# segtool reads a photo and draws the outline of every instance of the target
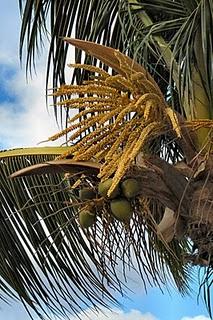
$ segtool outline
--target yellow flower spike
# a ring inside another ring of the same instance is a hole
[[[56,105],[60,106],[64,106],[74,108],[85,108],[91,105],[92,104],[96,105],[94,104],[102,103],[106,105],[114,105],[115,103],[115,98],[93,96],[89,96],[87,97],[83,97],[68,99],[57,103]]]
[[[108,152],[108,150],[104,150],[106,149],[102,150],[96,153],[95,158],[97,161],[100,161],[105,159],[106,155]]]
[[[144,110],[144,119],[147,121],[148,120],[150,116],[151,110],[153,107],[153,100],[149,99],[151,100],[146,101],[145,107]]]
[[[53,135],[48,138],[48,141],[54,141],[60,138],[68,133],[73,130],[73,127],[69,127]]]
[[[129,157],[140,135],[141,127],[142,125],[138,127],[130,134],[124,149],[122,152],[122,154],[119,160],[119,164],[114,177],[113,180],[112,184],[108,192],[108,196],[110,196],[110,195],[119,183],[123,176],[125,174],[129,167],[131,163],[130,157]]]
[[[139,97],[136,103],[137,108],[138,107],[143,106],[145,106],[146,102],[150,100],[155,101],[156,105],[158,105],[163,106],[162,101],[159,96],[153,93],[147,93]]]
[[[110,76],[111,75],[104,70],[98,67],[90,65],[84,64],[68,64],[68,67],[72,68],[76,68],[83,69],[87,71],[97,73],[101,75],[102,77],[106,78]]]
[[[161,123],[156,121],[150,123],[142,129],[141,133],[130,154],[129,155],[130,162],[131,160],[132,162],[139,153],[143,147],[146,142],[148,138],[150,138],[155,131],[156,128],[159,132],[162,127]]]
[[[131,81],[133,84],[134,88],[134,92],[137,94],[142,95],[148,93],[149,93],[150,90],[147,87],[147,79],[146,75],[141,72],[136,72],[138,73],[134,73],[131,77]]]
[[[118,107],[112,110],[107,114],[103,115],[103,116],[99,123],[99,126],[104,124],[104,123],[108,121],[121,112],[123,108],[123,106],[118,106]]]
[[[147,100],[145,105],[144,112],[144,117],[145,121],[147,121],[149,120],[151,121],[162,120],[163,122],[164,116],[165,111],[164,113],[165,108],[164,105],[158,103],[160,102],[155,100],[157,99],[153,98],[155,99],[151,99]]]
[[[102,167],[99,174],[98,175],[99,179],[100,177],[102,181],[104,181],[111,177],[116,171],[118,167],[120,161],[121,153],[116,153],[109,163],[105,163]]]
[[[94,144],[96,144],[100,141],[105,137],[109,135],[110,130],[112,130],[112,124],[108,125],[103,128],[97,128],[96,130],[85,136],[77,143],[71,148],[73,148],[77,151],[76,156],[78,155],[82,155],[88,148]]]
[[[120,134],[111,147],[109,151],[106,156],[106,161],[110,161],[114,154],[118,149],[122,142],[123,144],[129,136],[130,135],[132,126],[131,127],[131,122],[130,122],[126,124],[124,130],[123,128]]]
[[[137,108],[135,104],[135,101],[133,101],[129,103],[126,107],[122,108],[120,113],[119,113],[117,118],[116,119],[114,124],[114,128],[116,128],[119,123],[123,121],[125,116],[130,113],[132,112],[136,112],[137,110]]]
[[[137,72],[132,68],[131,59],[116,51],[115,55],[119,62],[122,73],[114,76],[110,75],[101,69],[92,66],[76,65],[71,65],[90,71],[94,73],[93,80],[86,81],[80,86],[73,85],[69,86],[63,86],[54,94],[63,98],[69,98],[56,104],[75,109],[80,109],[79,113],[68,120],[69,127],[53,137],[55,139],[60,136],[71,133],[67,140],[75,143],[70,149],[70,154],[74,155],[74,160],[85,160],[96,159],[102,163],[99,177],[103,180],[109,179],[114,174],[113,183],[109,191],[109,195],[113,191],[143,147],[147,140],[162,133],[162,127],[165,131],[166,118],[166,114],[169,118],[174,128],[175,117],[170,110],[166,110],[166,105],[160,94],[157,86],[152,78],[148,79],[145,71]]]
[[[196,130],[203,127],[208,128],[212,128],[213,126],[213,120],[207,119],[195,119],[197,120],[185,121],[184,125],[187,126],[191,127],[196,129]]]
[[[103,86],[95,84],[95,81],[93,84],[83,85],[70,85],[65,91],[63,90],[62,94],[68,94],[66,95],[77,94],[88,94],[86,93],[92,94],[96,94],[100,96],[102,95],[104,96],[109,95],[118,95],[118,90],[115,88],[108,86]]]
[[[80,112],[70,119],[69,118],[68,123],[70,123],[75,122],[75,121],[80,119],[81,118],[90,114],[90,115],[94,113],[100,113],[107,112],[105,113],[112,111],[110,110],[114,110],[115,109],[110,106],[105,106],[104,104],[100,110],[100,107],[97,107],[97,109],[94,105],[94,108],[89,108],[84,110]]]
[[[72,134],[69,138],[68,141],[73,141],[79,137],[83,133],[91,127],[95,125],[102,117],[102,115],[98,114],[98,115],[91,117],[85,120],[83,120],[78,123],[73,125],[68,128],[69,129],[71,128],[72,132],[75,129],[80,128]]]
[[[125,92],[126,91],[132,92],[134,89],[134,87],[132,83],[128,80],[122,76],[120,75],[114,75],[116,76],[111,76],[107,78],[105,82],[110,85],[120,90]]]
[[[181,128],[180,128],[178,119],[174,111],[169,107],[168,106],[165,110],[166,114],[169,118],[172,125],[173,130],[175,131],[178,138],[182,137],[181,136]]]
[[[149,123],[145,128],[143,123],[140,127],[138,127],[135,133],[131,135],[131,139],[129,139],[129,144],[126,145],[125,149],[122,154],[122,157],[120,158],[119,165],[117,169],[111,186],[108,192],[108,197],[111,193],[118,184],[128,169],[132,162],[141,151],[142,148],[148,139],[157,131],[159,132],[162,128],[162,124],[156,121],[151,123]]]
[[[87,149],[83,154],[78,153],[78,155],[74,158],[77,160],[88,160],[92,158],[95,154],[99,152],[104,148],[110,148],[110,146],[116,138],[116,133],[113,135],[109,135],[111,134],[105,135],[107,136],[103,138],[98,142],[100,143],[93,144],[88,148]]]

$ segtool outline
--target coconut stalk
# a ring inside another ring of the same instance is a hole
[[[211,103],[211,99],[209,99],[210,95],[208,95],[207,83],[205,75],[206,71],[202,49],[201,43],[202,41],[200,32],[200,28],[196,33],[195,40],[195,54],[197,66],[192,65],[192,72],[191,83],[185,88],[183,96],[184,96],[183,103],[183,107],[185,111],[187,120],[200,119],[212,119]],[[197,132],[197,150],[209,151],[209,137],[210,129],[206,128],[200,128]]]

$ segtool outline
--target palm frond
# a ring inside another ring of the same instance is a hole
[[[2,300],[7,296],[19,298],[27,307],[31,307],[40,316],[47,315],[51,312],[62,316],[71,311],[75,313],[87,306],[94,306],[102,303],[105,307],[108,302],[116,302],[102,282],[98,274],[91,265],[95,264],[101,276],[100,263],[79,229],[76,219],[76,209],[70,205],[70,196],[67,184],[62,175],[57,174],[28,177],[12,180],[8,178],[11,173],[17,170],[46,161],[52,161],[60,154],[56,147],[56,153],[53,149],[51,154],[46,154],[33,150],[32,154],[24,149],[18,150],[16,157],[14,149],[11,156],[9,151],[0,153],[1,194],[1,266],[0,271],[1,281],[0,286]],[[109,271],[105,278],[109,283],[117,289],[119,288]],[[105,300],[101,300],[103,296],[107,296]]]
[[[36,59],[36,54],[41,46],[46,36],[50,41],[49,52],[47,66],[47,84],[50,76],[51,64],[53,67],[53,87],[57,87],[59,83],[61,84],[65,82],[65,78],[64,69],[65,69],[68,46],[62,39],[64,37],[69,37],[73,35],[77,38],[100,42],[115,47],[122,47],[122,43],[119,35],[121,30],[117,14],[119,1],[117,0],[101,2],[96,0],[88,1],[68,1],[68,0],[57,2],[48,0],[44,2],[40,1],[31,0],[29,1],[19,1],[22,14],[22,25],[20,37],[20,55],[22,59],[24,49],[25,41],[27,48],[26,67],[31,71]],[[81,52],[76,50],[76,62],[80,62],[82,57]],[[79,72],[76,76],[79,78]]]
[[[20,54],[23,55],[25,40],[27,44],[27,68],[31,69],[36,59],[36,53],[41,46],[45,36],[50,37],[49,55],[47,65],[47,87],[50,75],[51,65],[53,66],[53,88],[66,82],[64,71],[67,60],[68,44],[63,42],[63,37],[73,36],[79,39],[92,41],[116,48],[134,58],[141,64],[145,65],[154,76],[164,95],[172,94],[173,106],[180,111],[184,96],[194,97],[193,87],[194,79],[193,74],[196,70],[200,75],[202,85],[211,105],[213,96],[212,73],[212,35],[213,7],[211,1],[173,1],[169,0],[149,1],[119,1],[115,0],[102,2],[94,1],[63,1],[59,3],[52,1],[39,1],[31,0],[24,3],[20,0],[20,8],[22,12],[22,28],[20,38]],[[76,50],[75,62],[80,63],[86,63],[97,64],[97,60],[91,57],[84,57],[80,51]],[[75,70],[73,80],[80,81],[86,75],[79,70]],[[195,110],[186,110],[182,108],[182,112],[194,114]],[[212,109],[207,107],[209,116],[212,117]]]
[[[137,34],[135,37],[136,41],[129,40],[130,45],[134,46],[133,50],[137,55],[137,59],[141,59],[150,62],[150,56],[154,52],[158,63],[165,63],[172,76],[178,71],[178,78],[174,77],[182,104],[183,104],[184,94],[194,99],[195,94],[194,83],[194,77],[195,69],[200,75],[203,87],[212,106],[212,81],[210,78],[212,62],[212,36],[212,22],[213,14],[211,1],[180,1],[159,1],[129,1],[130,8],[128,12],[132,17],[132,23],[136,21],[141,20],[139,27],[137,27]],[[207,104],[205,107],[210,118],[212,117],[212,111]],[[193,114],[200,111],[192,109],[190,112],[194,118]],[[163,42],[165,41],[164,46],[161,46],[160,35]],[[168,51],[170,51],[170,62],[168,59]],[[150,18],[148,21],[147,16]]]
[[[207,309],[212,320],[213,316],[212,311],[212,295],[213,273],[213,269],[209,267],[206,267],[204,273],[201,269],[200,274],[199,280],[200,284],[200,288],[199,293],[203,298],[207,307]]]
[[[132,18],[126,10],[126,0],[118,1],[119,0],[101,2],[97,1],[62,1],[59,3],[52,1],[38,2],[34,0],[30,0],[26,5],[23,1],[20,1],[22,12],[22,26],[20,38],[20,55],[23,56],[25,45],[25,41],[27,46],[27,56],[26,64],[27,70],[32,70],[36,60],[36,53],[39,49],[46,36],[50,39],[49,54],[47,64],[47,76],[46,85],[49,86],[48,80],[52,74],[53,88],[59,87],[57,86],[66,82],[64,71],[67,61],[68,44],[63,42],[63,38],[72,36],[76,38],[103,44],[127,53],[131,57],[135,56],[137,47],[130,45],[130,40],[134,38],[137,43],[137,27],[140,22],[138,18],[136,24],[132,23]],[[159,68],[159,70],[155,70],[156,58],[155,61],[149,61],[150,71],[155,73],[158,78],[157,82],[161,83],[161,87],[166,88],[162,91],[167,93],[167,89],[169,78],[169,73],[163,75],[163,79],[159,72],[162,68],[162,64]],[[84,57],[81,51],[76,49],[75,54],[75,63],[86,63],[95,64],[99,63],[96,59],[90,56]],[[73,80],[79,83],[86,74],[76,69],[74,73]],[[143,65],[146,61],[142,58]],[[57,109],[55,111],[57,117]]]
[[[35,59],[35,55],[45,35],[50,31],[50,46],[47,67],[47,85],[52,65],[53,67],[53,88],[66,82],[64,70],[68,49],[68,43],[63,41],[63,37],[67,38],[75,33],[75,37],[79,39],[93,41],[119,49],[144,66],[154,78],[161,92],[160,96],[176,110],[186,117],[199,119],[212,118],[213,87],[212,82],[212,29],[213,6],[211,0],[203,1],[190,0],[182,1],[163,0],[151,1],[78,1],[38,1],[32,0],[25,2],[19,0],[20,7],[23,11],[21,38],[21,53],[26,40],[28,53],[27,58],[27,67],[32,69]],[[120,256],[123,263],[123,272],[125,277],[126,266],[134,266],[135,258],[145,287],[147,282],[158,286],[167,281],[167,275],[171,274],[177,287],[184,292],[187,288],[187,267],[181,257],[188,253],[188,243],[173,240],[169,246],[157,238],[153,216],[162,217],[163,208],[156,207],[152,202],[145,206],[142,216],[138,211],[133,215],[131,228],[127,232],[126,227],[112,219],[105,208],[98,217],[97,224],[87,231],[81,231],[75,219],[77,212],[72,206],[62,206],[59,199],[72,198],[75,204],[77,197],[75,190],[67,194],[64,188],[60,198],[50,197],[54,176],[45,174],[38,177],[21,178],[22,184],[15,187],[16,180],[4,190],[12,189],[15,193],[11,193],[12,203],[19,203],[15,207],[15,211],[22,220],[18,221],[16,229],[24,221],[23,226],[16,235],[24,231],[31,241],[29,246],[39,252],[38,265],[44,274],[54,278],[55,282],[48,300],[46,290],[43,297],[43,288],[38,283],[40,298],[34,295],[32,300],[39,299],[41,311],[44,303],[50,302],[50,308],[60,305],[62,312],[66,312],[63,300],[70,308],[69,301],[63,295],[65,290],[61,283],[67,288],[67,282],[72,278],[70,289],[75,291],[79,304],[71,303],[71,308],[74,312],[81,307],[81,294],[86,294],[88,304],[101,303],[95,292],[88,289],[91,283],[94,290],[105,290],[109,301],[114,300],[104,285],[109,281],[113,287],[122,292],[122,284],[118,278],[115,266]],[[183,154],[180,145],[169,134],[159,135],[148,148],[151,153],[158,154],[169,162],[175,163]],[[78,41],[73,44],[94,56],[85,55],[76,49],[75,62],[102,66],[107,71],[107,65],[120,72],[115,58],[111,55],[109,50],[105,60],[99,55],[93,54],[94,44],[91,51]],[[80,249],[86,253],[98,270],[103,281],[98,281],[90,264],[85,264],[85,260],[77,254],[77,259],[73,252]],[[211,269],[203,282],[204,298],[211,313],[210,299],[211,277]],[[87,110],[79,109],[83,125],[87,122],[86,134],[94,133],[97,127],[95,119],[88,124]],[[179,140],[180,134],[174,111],[172,109],[167,112],[167,117]],[[72,80],[78,83],[85,79],[89,83],[88,70],[84,71],[77,67]],[[77,269],[83,277],[89,274],[86,292],[82,293],[80,285],[76,279]],[[19,296],[27,301],[30,296],[21,282]],[[74,91],[70,91],[60,104],[67,107],[67,121],[69,117],[69,108],[66,104]],[[27,212],[25,203],[30,203],[33,220],[26,219]],[[155,129],[159,129],[156,123],[146,126],[146,136]],[[84,151],[85,147],[82,132],[78,131],[78,141]],[[90,176],[86,183],[97,186],[97,177]],[[20,187],[28,191],[21,200],[17,193]],[[16,290],[19,284],[10,282],[6,276],[6,283]],[[151,108],[149,104],[143,114],[144,119],[149,116]],[[196,149],[194,144],[190,153],[189,162]],[[122,79],[120,91],[128,84]],[[60,174],[56,184],[61,185],[58,180],[65,182]],[[59,272],[59,290],[55,274]],[[207,134],[200,136],[200,146]],[[13,165],[4,161],[1,164],[7,167]],[[113,123],[118,114],[108,119]],[[10,293],[4,283],[2,290]],[[151,215],[149,212],[150,206],[155,208]],[[49,183],[51,188],[44,188],[45,183]],[[18,217],[11,223],[13,229]],[[73,245],[74,238],[80,246]],[[31,283],[27,281],[27,288],[31,288]],[[6,206],[9,200],[3,205],[3,213]],[[21,169],[19,164],[13,171]],[[61,193],[54,190],[54,196]],[[67,128],[60,133],[68,133]],[[63,219],[58,217],[63,211]],[[32,185],[28,182],[35,178]],[[127,114],[125,120],[131,120]],[[22,166],[27,164],[19,160]],[[70,183],[77,183],[71,178]],[[51,281],[47,280],[48,289]],[[57,95],[57,89],[54,94],[54,99]],[[54,114],[58,114],[56,106]],[[51,294],[59,291],[59,298],[57,294]],[[7,199],[7,193],[2,200]],[[50,216],[46,213],[50,210]],[[64,261],[64,256],[68,266]],[[32,307],[36,307],[30,302]]]
[[[1,298],[16,297],[25,303],[26,308],[32,309],[41,317],[48,316],[50,312],[63,317],[70,312],[77,313],[87,307],[92,307],[96,309],[101,305],[107,306],[117,303],[112,295],[111,288],[124,294],[126,289],[125,282],[128,269],[136,270],[140,273],[145,289],[149,285],[161,286],[173,281],[183,294],[188,291],[188,266],[183,264],[180,257],[186,253],[188,249],[187,243],[180,243],[175,240],[168,246],[159,241],[155,231],[155,226],[151,213],[144,208],[144,214],[138,213],[133,217],[131,230],[127,231],[125,225],[111,218],[105,208],[93,227],[86,230],[80,228],[76,218],[80,207],[85,204],[80,203],[76,189],[69,189],[82,176],[82,172],[69,173],[69,184],[65,175],[53,172],[11,179],[7,178],[15,171],[20,170],[26,167],[32,168],[44,162],[49,163],[55,163],[54,158],[62,152],[56,149],[56,153],[52,148],[52,154],[45,154],[40,150],[37,155],[35,150],[31,153],[25,149],[9,151],[0,153],[0,169],[1,226],[1,256],[0,279]],[[86,172],[86,183],[97,183],[97,178],[93,171],[91,175],[84,165]],[[123,276],[119,275],[122,269]],[[69,171],[66,166],[65,171]]]
[[[63,173],[67,172],[71,174],[78,173],[86,171],[89,173],[94,174],[98,174],[100,169],[100,164],[92,162],[79,162],[68,159],[59,160],[55,159],[57,160],[50,161],[43,163],[36,164],[29,167],[24,168],[15,172],[9,176],[11,179],[24,176],[33,175],[45,174],[49,173],[54,174],[59,173]],[[68,152],[67,148],[66,149]]]

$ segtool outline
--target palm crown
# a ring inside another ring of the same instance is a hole
[[[70,309],[75,312],[87,305],[116,303],[107,284],[123,293],[123,279],[119,279],[115,264],[121,259],[123,263],[123,272],[136,261],[145,287],[149,284],[159,286],[173,280],[182,294],[187,292],[192,264],[206,266],[205,279],[202,286],[207,307],[211,315],[210,294],[212,271],[212,240],[213,228],[211,204],[213,195],[211,178],[212,172],[211,142],[212,114],[212,27],[213,7],[210,1],[82,1],[19,1],[23,15],[20,48],[22,53],[25,39],[27,46],[27,68],[32,68],[39,42],[46,35],[51,38],[47,68],[47,85],[53,68],[53,92],[53,99],[57,117],[59,108],[65,108],[67,115],[66,126],[49,140],[54,140],[66,134],[68,148],[8,151],[1,154],[2,248],[1,286],[2,292],[13,296],[14,292],[40,315],[45,312],[44,303],[54,312],[63,315]],[[122,189],[122,202],[125,194],[123,184],[133,178],[139,188],[132,198],[127,200],[132,210],[127,220],[115,215],[115,200],[110,199],[117,187]],[[72,84],[66,84],[64,71],[69,43],[77,47]],[[107,194],[100,196],[99,189],[100,180],[113,179]],[[94,193],[92,199],[82,198],[77,191],[90,188]],[[89,226],[85,227],[82,213],[89,212]],[[20,169],[13,177],[20,177],[13,180],[6,180],[7,176]],[[73,108],[80,111],[73,117],[71,112]],[[67,38],[74,33],[79,40]],[[105,293],[106,299],[102,301],[100,293]],[[84,278],[85,288],[81,285]],[[88,54],[84,57],[82,50]],[[108,72],[111,66],[113,73]],[[96,43],[110,46],[104,47]]]

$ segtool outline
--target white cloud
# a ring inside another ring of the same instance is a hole
[[[197,315],[199,316],[191,317],[184,317],[180,320],[212,320],[210,318],[203,315]]]
[[[0,148],[13,148],[20,147],[35,146],[40,142],[46,140],[50,136],[59,131],[54,114],[54,108],[50,106],[47,112],[46,105],[45,89],[46,87],[46,64],[45,55],[41,56],[36,65],[36,72],[31,79],[27,81],[25,72],[25,68],[21,69],[17,53],[18,47],[18,40],[10,42],[9,40],[7,45],[4,48],[0,43],[0,65],[2,72],[1,76],[2,78],[4,91],[7,92],[7,97],[0,97],[2,101],[0,104]],[[65,141],[64,138],[59,141],[42,144],[40,146],[51,145],[59,145]],[[73,51],[70,49],[68,62],[73,62]],[[70,79],[72,70],[67,67],[66,72],[68,79]],[[15,51],[14,47],[14,42],[15,42],[17,47]],[[52,103],[51,97],[48,103]],[[13,98],[10,100],[8,102],[8,97]]]
[[[96,320],[108,320],[112,319],[115,320],[158,320],[155,316],[150,313],[148,313],[142,314],[139,310],[135,310],[133,309],[127,312],[117,309],[115,309],[111,311],[107,309],[102,309],[102,312],[96,313],[95,313],[91,310],[87,310],[86,313],[80,313],[77,318],[74,316],[69,318],[69,320],[79,320],[79,318],[82,320],[91,320],[89,319]],[[56,320],[56,317],[52,319]]]
[[[46,111],[45,90],[45,84],[46,64],[44,60],[44,56],[40,57],[37,66],[36,75],[33,75],[33,79],[27,83],[25,73],[25,65],[21,70],[19,59],[19,32],[21,23],[21,19],[19,14],[18,3],[15,6],[13,0],[3,1],[0,16],[1,23],[5,27],[0,29],[0,66],[1,70],[6,72],[1,74],[4,78],[1,79],[3,88],[7,92],[9,97],[12,97],[11,101],[5,97],[5,102],[1,95],[0,112],[0,148],[8,148],[32,146],[36,146],[40,141],[45,140],[54,133],[58,131],[52,107],[50,107],[50,114]],[[5,75],[8,69],[10,76],[5,78]],[[48,143],[48,145],[53,145],[53,143]],[[54,143],[59,145],[59,142]]]
[[[25,73],[20,70],[15,72],[13,76],[9,80],[5,80],[5,85],[8,95],[15,98],[14,102],[4,102],[0,103],[0,138],[1,144],[7,148],[34,146],[41,141],[45,140],[50,136],[59,130],[54,119],[53,107],[49,107],[49,115],[46,108],[45,93],[45,68],[40,66],[40,67],[37,71],[37,76],[34,76],[32,80],[26,83]],[[48,145],[54,145],[50,141]],[[59,145],[59,142],[54,143]],[[47,143],[43,144],[47,146]]]
[[[109,319],[118,320],[161,320],[157,318],[152,314],[148,312],[147,313],[143,313],[139,310],[137,310],[133,309],[127,312],[125,312],[122,310],[118,309],[114,309],[111,311],[107,309],[101,309],[101,312],[97,313],[94,313],[94,311],[90,309],[89,309],[84,312],[78,313],[78,317],[74,316],[70,317],[69,320],[79,320],[79,318],[82,320],[111,320]],[[197,315],[199,316],[191,317],[184,317],[179,320],[211,320],[210,318],[203,315]],[[53,317],[53,320],[59,320],[55,317]]]

